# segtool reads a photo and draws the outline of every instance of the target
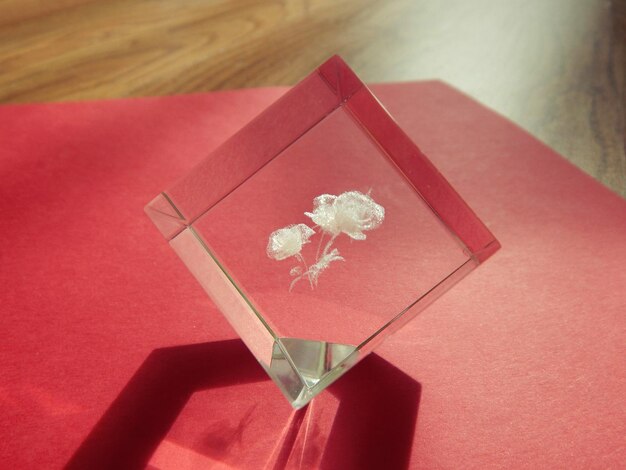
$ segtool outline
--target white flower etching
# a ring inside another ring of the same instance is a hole
[[[299,256],[303,245],[309,242],[309,238],[316,233],[305,224],[297,224],[288,226],[275,231],[270,236],[266,252],[269,257],[276,260],[282,260],[294,256]]]
[[[334,236],[344,233],[354,240],[363,240],[367,237],[363,232],[377,228],[383,221],[385,212],[383,207],[376,203],[368,194],[364,194],[357,191],[349,191],[337,196],[325,194],[314,198],[314,212],[304,212],[308,217],[324,231]]]
[[[363,232],[378,228],[383,222],[385,215],[385,209],[373,200],[370,195],[355,191],[347,191],[338,196],[326,194],[320,195],[313,200],[313,211],[303,213],[316,224],[313,228],[320,228],[321,232],[314,264],[308,267],[301,252],[303,247],[316,232],[305,224],[291,225],[277,230],[270,235],[266,254],[271,258],[277,260],[283,260],[294,256],[302,264],[291,268],[290,274],[293,278],[289,288],[290,292],[297,282],[305,278],[309,280],[309,284],[312,289],[317,286],[319,275],[335,261],[345,261],[336,248],[331,249],[335,239],[343,233],[354,240],[365,240],[366,236]],[[323,240],[325,235],[331,236],[320,255]]]

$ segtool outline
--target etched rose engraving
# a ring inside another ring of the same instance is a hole
[[[346,261],[340,254],[337,248],[333,248],[333,243],[342,233],[354,240],[362,241],[367,238],[364,232],[376,229],[382,224],[385,216],[385,209],[373,200],[369,191],[366,195],[358,191],[347,191],[337,196],[328,194],[317,196],[313,201],[313,211],[303,213],[315,224],[312,228],[305,224],[294,224],[277,230],[270,234],[266,252],[269,258],[281,261],[293,257],[301,263],[291,268],[290,275],[294,278],[289,287],[290,292],[301,279],[307,279],[312,290],[317,286],[320,274],[328,268],[333,261]],[[319,229],[320,235],[314,264],[308,266],[302,253],[302,249],[316,233],[315,229]],[[329,238],[322,250],[323,241],[325,237]]]
[[[309,243],[309,238],[316,233],[311,228],[304,224],[298,224],[282,228],[276,231],[271,234],[267,248],[267,253],[269,257],[278,260],[282,260],[294,256],[299,257],[304,244]]]

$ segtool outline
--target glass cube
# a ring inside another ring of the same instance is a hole
[[[385,338],[500,248],[496,239],[345,63],[335,55],[210,154],[187,175],[146,205],[148,215],[293,406],[301,407],[372,351]]]

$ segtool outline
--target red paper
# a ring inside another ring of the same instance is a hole
[[[70,462],[74,468],[120,468],[148,464],[153,468],[315,468],[486,468],[618,468],[626,458],[626,376],[623,357],[626,340],[626,203],[512,124],[439,82],[374,86],[377,96],[502,243],[502,251],[405,327],[304,410],[294,413],[163,239],[141,210],[151,198],[284,92],[278,88],[175,97],[98,102],[0,107],[0,285],[3,340],[0,344],[0,461],[5,468],[55,468]]]

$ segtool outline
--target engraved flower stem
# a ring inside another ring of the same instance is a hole
[[[298,253],[294,256],[303,264],[304,268],[304,273],[292,281],[292,285],[294,284],[296,280],[298,280],[305,275],[307,275],[311,287],[313,290],[313,284],[311,278],[310,280],[309,270],[308,266],[302,254]]]
[[[322,244],[323,238],[324,240],[325,232],[323,231],[322,230],[321,234],[317,249],[316,256],[316,262],[319,261],[319,257],[320,251]],[[316,228],[318,227],[317,225]]]
[[[335,239],[337,238],[338,234],[337,235],[333,235],[332,237],[327,243],[324,249],[322,254],[323,256],[327,255],[327,254],[331,247]]]

